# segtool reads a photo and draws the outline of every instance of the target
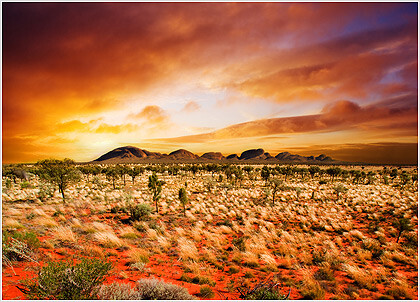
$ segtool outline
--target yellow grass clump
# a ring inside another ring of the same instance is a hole
[[[197,260],[199,255],[198,256],[198,251],[194,243],[184,237],[180,237],[177,242],[178,242],[179,251],[180,259],[185,260]]]
[[[76,237],[70,227],[59,226],[59,227],[54,230],[54,235],[53,235],[55,239],[60,241],[67,242],[76,242]]]
[[[103,232],[98,232],[94,234],[94,239],[98,242],[106,247],[118,247],[123,245],[123,243],[121,239],[116,236],[113,232],[109,231],[101,231]]]

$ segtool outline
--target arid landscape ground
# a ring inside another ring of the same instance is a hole
[[[80,165],[80,180],[65,188],[65,201],[57,188],[33,173],[28,180],[14,179],[11,175],[3,172],[2,209],[3,252],[16,242],[22,242],[25,255],[8,253],[16,257],[3,261],[2,280],[2,299],[24,299],[28,297],[17,287],[24,288],[25,279],[38,279],[40,268],[57,261],[78,261],[83,258],[108,259],[113,265],[103,284],[124,283],[133,286],[137,280],[144,278],[160,280],[186,288],[189,294],[201,299],[241,299],[241,293],[252,290],[257,284],[267,281],[276,283],[275,291],[291,299],[418,299],[418,187],[416,166],[399,168],[376,166],[363,167],[359,166],[251,165],[187,165],[183,164],[125,165],[126,171],[139,167],[145,169],[133,180],[128,173],[114,178],[104,172],[115,165]],[[153,203],[149,182],[153,173],[164,183],[160,197]],[[130,210],[141,204],[146,204],[136,217]],[[187,198],[181,204],[179,188],[185,188]],[[25,170],[35,172],[38,166],[26,166]],[[11,171],[6,165],[2,171]]]

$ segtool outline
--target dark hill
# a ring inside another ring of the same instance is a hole
[[[103,155],[94,161],[105,161],[109,160],[130,159],[155,158],[162,158],[163,156],[162,154],[148,151],[147,150],[143,150],[139,148],[131,146],[126,146],[124,147],[117,148]]]
[[[250,150],[244,151],[239,158],[241,160],[255,159],[260,158],[264,155],[264,150],[262,149],[252,149]]]
[[[338,163],[330,157],[323,154],[316,157],[312,156],[305,157],[300,155],[291,154],[288,152],[281,152],[274,157],[262,149],[253,149],[247,150],[241,153],[240,157],[236,154],[232,154],[226,157],[225,157],[219,152],[210,152],[204,153],[201,157],[185,149],[180,149],[172,152],[168,155],[150,151],[131,146],[127,146],[123,147],[120,147],[106,153],[92,162],[111,163],[125,163],[148,162],[162,162],[166,161],[173,162],[205,162],[205,160],[223,161],[260,162],[281,163],[303,163],[314,164],[321,163],[325,164],[334,163]]]
[[[194,154],[191,152],[184,149],[180,149],[172,152],[168,155],[168,159],[184,160],[188,160],[195,159],[199,158],[199,156]]]
[[[217,152],[208,152],[204,154],[200,157],[203,158],[211,160],[221,160],[225,158],[222,154],[223,153]]]

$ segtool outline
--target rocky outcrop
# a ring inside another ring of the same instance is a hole
[[[168,159],[183,160],[190,160],[199,158],[199,156],[194,154],[191,152],[184,149],[180,149],[172,152],[168,155]]]
[[[208,153],[204,153],[201,157],[202,158],[212,160],[221,160],[225,158],[222,154],[223,153],[217,152],[206,152]]]
[[[131,146],[127,146],[123,147],[120,147],[108,152],[92,162],[105,163],[117,163],[154,162],[169,161],[184,162],[205,162],[206,160],[221,161],[236,161],[241,162],[246,161],[253,162],[270,161],[270,163],[282,162],[287,163],[307,163],[311,164],[322,163],[331,163],[335,162],[332,158],[323,154],[316,157],[312,156],[305,157],[300,155],[292,154],[288,152],[281,152],[274,157],[269,153],[260,148],[247,150],[241,153],[241,155],[233,154],[225,157],[219,152],[210,152],[204,153],[201,157],[185,149],[180,149],[172,152],[168,155],[150,151]]]

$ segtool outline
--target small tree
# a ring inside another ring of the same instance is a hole
[[[280,190],[283,185],[283,182],[280,180],[276,178],[271,180],[272,194],[273,195],[272,206],[274,206],[275,202],[275,198],[276,192]]]
[[[321,169],[320,168],[319,166],[315,166],[313,165],[308,168],[308,172],[310,173],[312,179],[314,178],[315,174],[319,174]]]
[[[332,189],[335,191],[337,198],[338,201],[339,197],[340,193],[344,193],[348,191],[348,189],[341,184],[339,184]]]
[[[341,168],[337,167],[331,167],[326,169],[326,173],[331,176],[331,181],[334,182],[335,177],[339,176],[340,175],[342,171]]]
[[[298,202],[299,201],[300,193],[301,195],[302,189],[300,187],[296,187],[295,190],[297,198]]]
[[[271,171],[270,173],[270,168],[267,166],[263,166],[263,168],[261,170],[261,176],[263,180],[267,183],[270,177]]]
[[[186,213],[186,205],[188,202],[187,193],[185,187],[183,187],[179,189],[179,199],[183,207],[184,217]]]
[[[396,227],[399,233],[398,234],[397,241],[396,241],[398,244],[401,235],[403,231],[408,231],[412,230],[413,227],[412,226],[409,219],[405,218],[401,218],[393,222],[394,227]]]
[[[127,175],[131,169],[128,166],[124,165],[117,165],[116,168],[116,170],[118,174],[121,178],[123,181],[124,187],[126,184],[125,177],[126,173]]]
[[[67,187],[71,184],[77,182],[80,178],[80,173],[75,167],[75,162],[72,160],[67,158],[63,160],[52,159],[48,159],[37,162],[38,170],[37,172],[40,178],[45,180],[49,182],[54,185],[57,185],[64,201],[65,201],[65,196],[64,192]]]
[[[149,175],[149,180],[148,187],[152,195],[152,199],[155,204],[156,210],[157,214],[158,212],[158,200],[160,199],[161,195],[162,187],[164,183],[164,181],[158,180],[158,178],[155,172],[153,172],[153,173],[150,177]]]
[[[105,168],[104,172],[108,180],[111,179],[112,181],[113,189],[116,189],[115,182],[118,176],[118,172],[116,167],[112,167],[110,166]]]
[[[135,177],[139,176],[139,175],[144,173],[144,168],[139,166],[137,166],[133,167],[134,168],[128,170],[127,174],[132,177],[132,182],[134,185]]]

